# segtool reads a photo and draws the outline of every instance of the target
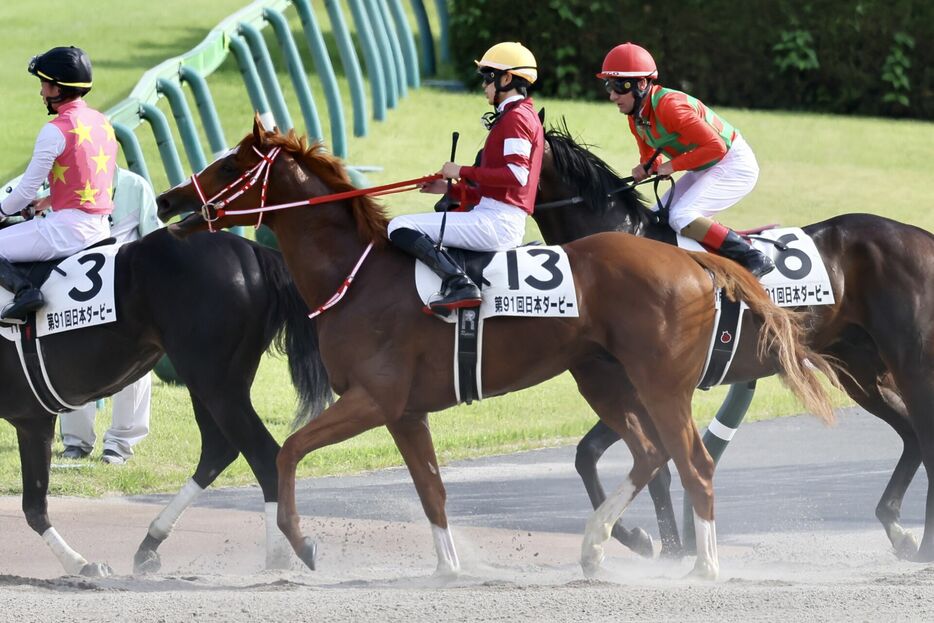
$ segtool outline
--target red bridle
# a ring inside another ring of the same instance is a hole
[[[273,147],[266,155],[252,145],[253,149],[262,159],[233,182],[208,199],[199,183],[197,174],[192,174],[191,181],[202,203],[201,214],[208,225],[209,231],[214,232],[213,223],[225,215],[250,214],[259,214],[255,227],[261,226],[263,212],[333,202],[366,195],[377,196],[418,189],[424,184],[441,178],[440,173],[380,186],[336,193],[314,197],[305,200],[270,206],[265,205],[269,177],[273,162],[282,151],[282,147]],[[335,305],[343,298],[365,259],[373,247],[373,242],[370,242],[349,274],[335,293],[329,300],[309,314],[309,318],[314,318]],[[251,209],[227,210],[225,207],[252,188],[261,177],[262,181],[259,207]]]
[[[273,147],[266,155],[253,145],[253,149],[262,159],[233,182],[207,200],[205,194],[198,180],[198,174],[192,174],[191,180],[202,203],[201,212],[203,218],[208,223],[209,231],[214,232],[213,223],[226,215],[259,214],[256,227],[261,224],[264,212],[333,202],[363,196],[378,196],[420,189],[425,184],[441,178],[439,173],[384,185],[328,194],[294,202],[265,206],[269,177],[273,162],[282,151],[282,147]],[[255,185],[262,175],[260,203],[258,208],[231,210],[225,208]],[[227,193],[234,193],[220,201]]]

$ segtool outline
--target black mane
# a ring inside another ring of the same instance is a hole
[[[637,230],[632,233],[640,234],[649,223],[647,210],[649,204],[641,194],[630,187],[614,169],[589,149],[591,145],[577,142],[571,135],[567,127],[566,120],[562,119],[560,125],[550,127],[545,134],[545,138],[549,145],[557,174],[583,199],[582,208],[598,214],[603,214],[621,207],[631,213],[630,217]]]

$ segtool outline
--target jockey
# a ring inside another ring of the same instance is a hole
[[[0,206],[2,216],[27,215],[41,185],[47,179],[50,186],[51,212],[44,218],[34,218],[0,230],[0,285],[16,294],[13,303],[0,314],[0,320],[25,320],[27,313],[43,306],[42,296],[11,263],[47,260],[66,257],[110,236],[109,215],[112,209],[111,190],[116,163],[117,147],[113,129],[103,114],[89,107],[82,98],[92,89],[92,70],[90,60],[83,50],[75,47],[56,47],[30,60],[28,71],[41,80],[41,94],[49,114],[58,115],[41,129],[35,143],[32,159],[18,185]]]
[[[464,166],[451,162],[445,163],[440,172],[444,179],[461,179],[452,191],[453,196],[463,191],[465,203],[475,205],[471,211],[447,213],[444,243],[454,247],[480,251],[498,251],[518,247],[523,240],[527,215],[532,213],[540,172],[544,147],[544,132],[527,89],[537,80],[537,65],[532,53],[518,42],[503,42],[491,47],[477,63],[488,103],[494,106],[495,112],[484,114],[484,121],[489,131],[478,166]],[[480,305],[480,290],[444,250],[438,250],[433,243],[439,238],[443,215],[438,212],[398,216],[389,223],[389,238],[394,245],[422,261],[443,279],[440,297],[429,302],[431,309],[445,313],[453,309]],[[442,194],[448,189],[445,180],[436,180],[422,188],[422,192]]]
[[[609,99],[617,105],[620,112],[629,116],[629,126],[638,144],[642,162],[632,169],[633,177],[638,183],[651,173],[667,177],[678,171],[686,171],[674,187],[660,201],[665,206],[670,193],[674,193],[669,216],[669,225],[674,230],[737,262],[759,278],[775,268],[772,260],[754,248],[735,232],[710,218],[735,204],[752,190],[758,178],[759,168],[753,152],[738,131],[711,109],[690,95],[655,84],[658,74],[654,59],[647,50],[631,42],[614,47],[606,56],[598,78],[604,79]],[[663,162],[660,153],[670,158]]]

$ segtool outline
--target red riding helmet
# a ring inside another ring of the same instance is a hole
[[[633,43],[628,42],[614,47],[606,56],[603,62],[601,73],[595,74],[599,78],[603,79],[620,78],[657,78],[658,73],[655,61],[647,50]]]

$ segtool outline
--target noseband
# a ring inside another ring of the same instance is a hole
[[[265,211],[266,196],[270,171],[274,161],[281,151],[281,147],[274,147],[266,155],[254,146],[252,148],[262,159],[233,182],[208,199],[205,194],[198,180],[198,174],[192,173],[191,180],[202,204],[201,211],[202,218],[207,222],[210,233],[214,233],[213,222],[218,220],[227,213],[225,208],[233,201],[251,189],[262,176],[260,208],[255,226],[257,229],[262,224],[262,216]],[[233,193],[222,200],[219,200],[229,193]]]

